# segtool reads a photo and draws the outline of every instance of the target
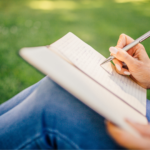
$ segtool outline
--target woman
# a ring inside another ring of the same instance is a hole
[[[117,149],[125,147],[125,148],[146,149],[150,149],[150,125],[142,125],[132,122],[133,121],[127,122],[133,127],[141,134],[141,138],[135,137],[129,133],[115,126],[111,122],[106,122],[107,131],[105,127],[104,118],[92,110],[77,99],[54,82],[50,78],[46,77],[44,79],[32,86],[23,91],[11,99],[0,106],[0,149],[107,149]],[[119,39],[117,46],[109,48],[112,56],[113,55],[118,59],[114,59],[115,66],[118,73],[124,75],[130,75],[132,79],[140,85],[145,88],[150,88],[150,61],[148,56],[143,46],[140,44],[129,50],[128,53],[122,50],[122,48],[134,40],[126,35],[122,34]],[[150,104],[147,100],[147,117],[150,122]],[[129,68],[128,70],[122,67],[121,61],[125,62]],[[112,138],[108,135],[107,130],[112,137]]]

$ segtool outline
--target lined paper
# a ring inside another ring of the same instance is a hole
[[[141,87],[138,85],[128,77],[123,76],[118,74],[114,69],[114,68],[110,62],[104,65],[103,69],[100,65],[100,63],[106,58],[103,56],[91,47],[76,36],[73,33],[69,32],[69,33],[54,43],[50,45],[52,49],[58,52],[64,57],[74,64],[75,66],[94,80],[101,85],[114,94],[122,100],[127,103],[132,107],[139,111],[140,112],[144,115],[146,114],[146,90]]]

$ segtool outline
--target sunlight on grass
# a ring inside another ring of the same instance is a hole
[[[81,5],[84,5],[84,8],[100,8],[102,5],[103,4],[102,1],[95,0],[94,2],[89,0],[84,1],[80,1],[80,3],[77,1],[51,1],[46,0],[42,1],[30,1],[28,4],[28,6],[32,9],[50,10],[61,9],[71,10],[82,7]]]
[[[116,0],[114,1],[118,3],[122,3],[133,2],[131,3],[138,2],[146,2],[148,0]]]
[[[72,1],[32,1],[30,2],[29,2],[28,6],[33,9],[50,10],[59,9],[75,9],[77,6],[76,2]]]

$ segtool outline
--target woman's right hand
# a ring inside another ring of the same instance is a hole
[[[122,48],[134,41],[132,38],[124,34],[121,34],[120,36],[116,47],[110,47],[109,51],[111,52],[111,56],[112,54],[115,58],[113,61],[115,65],[116,70],[119,74],[124,75],[130,75],[133,80],[141,86],[146,89],[150,88],[150,60],[147,54],[143,45],[142,44],[138,44],[126,52],[127,51],[122,50]],[[123,66],[122,62],[123,62],[127,65],[128,69],[123,68]]]

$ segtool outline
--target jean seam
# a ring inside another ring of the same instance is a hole
[[[54,130],[56,131],[52,131],[49,129],[45,129],[47,130],[43,130],[45,131],[41,134],[36,136],[29,141],[28,141],[21,146],[17,148],[20,149],[22,149],[26,147],[26,146],[30,144],[36,140],[42,137],[44,132],[44,134],[47,133],[53,134],[58,136],[62,139],[67,143],[73,147],[75,148],[73,149],[80,149],[74,142],[69,139],[64,135],[60,133],[61,132]]]
[[[66,136],[63,134],[62,134],[57,130],[54,131],[53,129],[53,131],[49,129],[45,129],[45,133],[46,132],[57,135],[62,139],[73,147],[77,149],[80,149],[78,145],[76,144]]]
[[[29,141],[25,142],[22,146],[18,147],[18,149],[22,149],[26,147],[26,146],[30,144],[37,139],[41,137],[42,137],[41,133],[40,135],[38,135],[34,137]]]

